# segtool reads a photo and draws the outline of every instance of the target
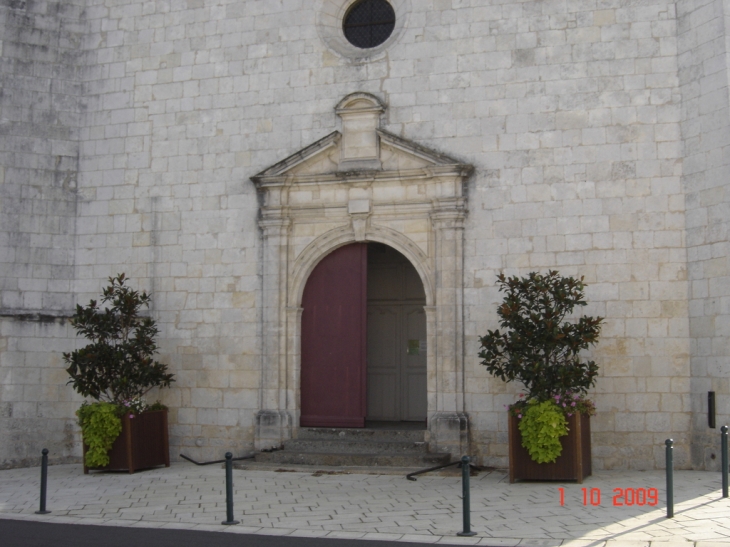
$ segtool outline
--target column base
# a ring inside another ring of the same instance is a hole
[[[258,451],[281,447],[284,441],[292,437],[293,418],[288,411],[272,410],[261,410],[256,414],[255,437],[255,449]]]
[[[464,413],[450,412],[437,412],[432,415],[429,420],[429,430],[430,434],[429,451],[436,453],[451,453],[453,457],[457,458],[468,454],[469,448],[469,423],[468,414]]]

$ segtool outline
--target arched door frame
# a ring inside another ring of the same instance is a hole
[[[426,296],[426,305],[424,309],[426,316],[426,342],[429,349],[427,353],[427,371],[435,369],[435,361],[433,357],[436,353],[438,340],[435,335],[435,313],[432,268],[429,264],[428,257],[409,239],[396,231],[381,227],[367,232],[362,240],[356,240],[352,228],[337,228],[320,236],[301,253],[293,265],[287,304],[288,316],[287,333],[290,333],[286,345],[293,350],[287,353],[287,368],[288,384],[294,388],[294,410],[291,414],[292,424],[298,424],[301,405],[301,334],[302,330],[301,319],[303,310],[301,306],[304,290],[311,273],[321,260],[335,250],[343,246],[358,242],[375,242],[388,245],[403,254],[416,270],[421,280]],[[427,392],[437,392],[436,385],[427,386]]]
[[[352,243],[364,241],[382,243],[391,247],[403,254],[415,268],[423,284],[426,297],[426,306],[433,306],[435,299],[433,288],[432,267],[427,256],[413,241],[396,231],[385,227],[374,227],[369,229],[362,239],[356,239],[354,232],[349,226],[334,229],[320,236],[307,246],[296,259],[292,267],[291,286],[287,307],[300,307],[305,284],[309,276],[318,263],[327,255],[339,247]]]

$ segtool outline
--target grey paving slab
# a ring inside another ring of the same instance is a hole
[[[730,500],[721,498],[719,473],[675,471],[675,519],[667,519],[663,472],[599,472],[580,485],[572,483],[509,483],[503,471],[484,472],[471,480],[472,528],[478,535],[470,538],[455,536],[462,526],[460,477],[423,476],[415,483],[393,475],[352,474],[234,470],[234,507],[239,526],[225,527],[219,524],[225,517],[225,474],[221,468],[175,464],[169,468],[134,474],[83,474],[80,466],[66,465],[49,467],[48,500],[49,515],[37,515],[40,472],[37,468],[0,471],[0,518],[142,527],[155,527],[311,537],[359,538],[460,545],[488,545],[502,547],[730,547]],[[655,505],[645,496],[617,506],[617,489],[657,493]]]

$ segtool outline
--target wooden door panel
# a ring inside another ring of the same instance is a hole
[[[399,327],[400,317],[396,306],[377,306],[369,305],[368,310],[368,345],[367,350],[368,405],[367,412],[368,419],[375,420],[400,420],[399,391],[400,387],[399,354]]]
[[[425,345],[426,337],[426,326],[425,313],[422,307],[416,306],[403,306],[403,316],[405,336],[409,345],[415,341],[419,342],[417,352],[411,347],[406,348],[405,365],[402,371],[403,393],[404,402],[402,416],[403,420],[427,420],[427,389],[426,385],[427,369],[426,361],[428,349]]]
[[[368,355],[367,359],[368,395],[367,417],[372,420],[425,421],[427,417],[426,358],[426,324],[423,306],[426,300],[422,282],[416,270],[402,254],[384,245],[371,244],[368,268]]]
[[[400,416],[397,403],[398,399],[398,395],[397,391],[399,384],[396,373],[380,373],[368,371],[368,407],[367,416],[369,420],[395,421],[400,420]]]
[[[307,281],[302,300],[301,377],[301,425],[312,427],[364,427],[366,408],[366,379],[365,372],[367,304],[367,244],[352,244],[340,248],[327,255],[315,268]]]
[[[406,391],[405,396],[406,402],[403,420],[408,421],[425,421],[427,418],[427,380],[425,372],[424,374],[410,374],[406,381],[405,389]]]

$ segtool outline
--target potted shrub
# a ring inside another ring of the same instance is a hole
[[[566,320],[576,306],[585,306],[583,278],[564,277],[554,270],[545,275],[534,272],[525,277],[498,275],[499,290],[506,294],[497,311],[503,330],[490,331],[481,338],[480,359],[490,373],[506,382],[517,380],[527,389],[509,409],[509,439],[510,483],[517,479],[574,480],[580,482],[591,473],[590,424],[589,416],[594,413],[594,405],[586,397],[587,390],[595,384],[599,368],[594,361],[581,359],[580,352],[597,343],[603,318],[583,316],[574,321]]]
[[[144,395],[153,387],[169,387],[174,380],[173,375],[167,372],[167,367],[152,358],[158,349],[155,340],[158,330],[153,319],[141,315],[142,307],[149,307],[151,297],[145,292],[138,292],[125,285],[127,281],[123,273],[114,278],[109,278],[109,284],[103,291],[100,305],[94,299],[85,307],[78,305],[70,321],[78,335],[83,335],[91,342],[85,347],[63,355],[73,388],[83,396],[93,399],[92,403],[85,401],[77,412],[82,431],[84,446],[84,473],[90,469],[123,470],[133,474],[135,470],[163,465],[169,466],[169,452],[166,408],[158,402],[150,406],[144,400]]]

